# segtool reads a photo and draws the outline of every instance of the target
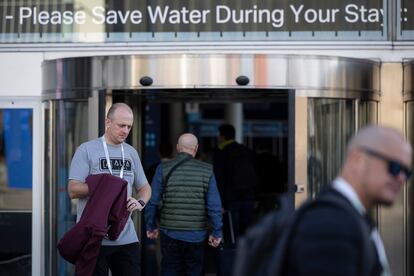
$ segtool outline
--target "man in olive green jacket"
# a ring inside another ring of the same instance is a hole
[[[160,164],[157,169],[152,184],[152,196],[146,208],[145,215],[148,239],[156,239],[161,231],[162,266],[161,275],[204,275],[204,244],[207,239],[209,245],[216,247],[220,244],[222,223],[221,202],[212,167],[210,164],[195,159],[198,147],[198,140],[193,134],[185,133],[179,137],[177,148],[178,155],[173,159]],[[157,212],[160,216],[159,229],[156,222]],[[212,233],[207,233],[210,228]]]

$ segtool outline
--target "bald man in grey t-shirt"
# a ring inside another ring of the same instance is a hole
[[[105,122],[105,134],[101,137],[82,144],[76,151],[71,164],[69,175],[68,193],[71,198],[79,198],[77,209],[77,221],[79,220],[85,207],[88,197],[88,187],[85,183],[86,177],[91,174],[110,173],[125,179],[128,183],[127,199],[126,206],[129,212],[142,211],[151,196],[151,190],[143,170],[137,151],[131,146],[124,142],[128,135],[132,126],[133,120],[133,115],[132,111],[128,105],[121,103],[117,103],[110,108]],[[122,275],[140,275],[140,257],[139,253],[138,238],[131,218],[131,216],[117,240],[113,241],[106,239],[103,240],[94,273],[94,276],[101,275],[107,276],[109,268],[113,276]],[[133,186],[137,192],[137,198],[131,197]]]

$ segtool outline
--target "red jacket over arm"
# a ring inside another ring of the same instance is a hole
[[[127,193],[127,181],[110,174],[97,174],[88,176],[85,181],[88,186],[89,192],[89,198],[86,205],[79,222],[72,227],[62,238],[59,242],[57,247],[62,257],[66,260],[76,265],[76,275],[81,275],[83,276],[92,275],[95,267],[101,244],[103,238],[107,235],[109,239],[116,240],[122,231],[129,217],[129,213],[126,207]]]

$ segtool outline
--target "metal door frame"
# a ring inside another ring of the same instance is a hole
[[[44,154],[44,143],[42,130],[43,130],[44,115],[42,111],[43,109],[42,105],[38,98],[25,97],[24,99],[20,99],[5,97],[0,97],[0,109],[31,109],[33,113],[32,124],[33,124],[32,131],[32,145],[33,143],[32,151],[32,204],[32,223],[31,228],[32,240],[31,249],[32,258],[31,256],[32,275],[44,275],[44,235],[45,231],[44,227],[43,200],[44,200],[43,183],[44,162],[42,162]]]

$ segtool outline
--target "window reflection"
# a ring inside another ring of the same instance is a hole
[[[309,119],[308,126],[308,171],[309,195],[314,196],[318,194],[322,187],[330,183],[338,173],[343,161],[346,145],[346,143],[354,133],[355,127],[355,107],[354,100],[346,99],[309,99],[308,106],[308,115]]]
[[[358,124],[358,128],[360,128],[368,124],[373,123],[377,123],[378,121],[378,103],[373,101],[362,101],[360,102],[359,103],[358,117],[359,121]]]
[[[308,104],[308,188],[309,195],[313,197],[317,195],[322,188],[333,180],[339,172],[346,152],[346,145],[349,140],[354,134],[356,129],[362,127],[367,124],[377,122],[377,103],[372,101],[359,101],[351,99],[309,99]]]
[[[397,29],[398,27],[397,36],[398,38],[404,40],[413,40],[414,34],[414,21],[412,20],[413,16],[414,8],[414,2],[411,0],[401,0],[397,1],[397,12],[396,16],[397,22]]]
[[[32,210],[32,109],[1,109],[0,112],[0,210]]]
[[[32,109],[0,109],[0,246],[0,275],[31,275],[31,268],[32,212],[32,141]]]
[[[68,172],[71,160],[76,149],[81,143],[86,141],[88,137],[88,100],[80,100],[78,101],[58,101],[49,103],[50,112],[46,124],[52,131],[51,141],[47,141],[51,147],[46,160],[46,169],[52,170],[46,172],[46,175],[50,175],[50,179],[46,177],[46,185],[45,190],[49,192],[49,198],[45,201],[46,209],[46,215],[49,219],[47,227],[50,239],[45,243],[49,251],[47,252],[52,269],[51,275],[74,275],[73,266],[64,260],[58,253],[56,249],[56,245],[59,239],[74,225],[76,218],[76,201],[70,199],[67,192]]]

